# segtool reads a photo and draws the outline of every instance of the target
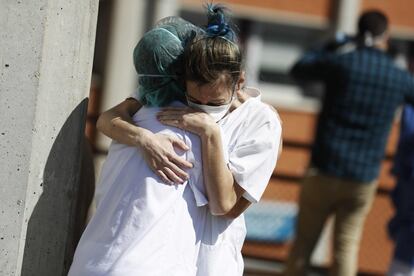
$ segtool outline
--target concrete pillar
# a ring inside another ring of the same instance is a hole
[[[344,32],[350,34],[355,34],[357,30],[356,25],[357,27],[357,22],[360,11],[361,0],[338,0],[337,5],[337,9],[335,27],[335,32]]]
[[[115,0],[113,3],[113,13],[111,21],[110,37],[104,83],[103,81],[103,93],[101,101],[101,111],[104,111],[121,102],[137,89],[137,79],[132,57],[133,50],[140,37],[143,35],[146,26],[146,9],[148,4],[146,0]],[[99,149],[106,150],[110,144],[110,139],[99,133],[97,137],[97,145]]]
[[[82,139],[83,141],[87,101],[90,83],[98,6],[98,0],[65,0],[9,1],[0,1],[0,27],[1,31],[0,48],[0,216],[0,275],[36,275],[49,276],[64,275],[70,263],[70,254],[73,248],[73,235],[77,192],[79,187]]]

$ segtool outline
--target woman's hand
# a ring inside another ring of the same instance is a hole
[[[163,124],[179,128],[196,134],[200,136],[207,135],[212,132],[217,130],[218,126],[212,117],[206,113],[188,107],[180,108],[171,107],[167,107],[162,109],[157,115],[158,120]]]
[[[164,182],[171,185],[175,183],[180,184],[184,183],[188,179],[189,175],[182,169],[194,167],[191,163],[180,157],[175,153],[174,146],[185,151],[189,149],[185,143],[177,137],[163,134],[159,134],[147,133],[146,137],[142,141],[140,149],[147,164]]]

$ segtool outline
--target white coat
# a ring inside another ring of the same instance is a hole
[[[97,192],[98,204],[96,212],[84,233],[78,246],[69,276],[120,275],[124,276],[147,275],[213,276],[218,275],[241,276],[243,272],[243,261],[241,255],[241,249],[246,233],[243,214],[234,220],[211,215],[208,209],[202,175],[200,141],[198,137],[185,131],[159,124],[154,116],[159,109],[143,107],[133,118],[136,124],[152,131],[178,136],[192,149],[179,155],[196,165],[189,171],[191,179],[183,185],[170,186],[162,183],[148,167],[136,148],[130,147],[113,142],[102,170]],[[271,109],[260,101],[260,97],[252,97],[219,122],[225,151],[225,159],[237,183],[246,191],[243,196],[253,203],[259,200],[275,167],[281,132],[281,127],[277,116]],[[249,93],[258,96],[257,91],[251,89]]]
[[[182,185],[166,185],[150,170],[137,148],[113,142],[110,147],[108,155],[102,169],[96,193],[97,209],[81,238],[75,253],[74,259],[69,272],[69,276],[100,276],[105,275],[134,276],[141,275],[156,276],[175,275],[180,276],[195,275],[198,248],[196,236],[197,226],[194,222],[205,219],[196,217],[201,214],[196,207],[207,204],[202,180],[201,165],[200,141],[198,137],[192,134],[175,128],[162,125],[156,119],[156,113],[160,109],[143,107],[132,117],[135,123],[154,132],[178,136],[192,149],[186,153],[177,153],[194,164],[194,168],[190,172],[190,181]]]
[[[257,203],[265,190],[276,164],[281,136],[281,123],[276,113],[260,100],[260,92],[252,88],[245,90],[251,97],[239,107],[225,117],[219,123],[226,155],[225,157],[236,182],[245,190],[243,197],[253,203]],[[241,251],[246,234],[246,228],[243,214],[235,219],[230,219],[222,217],[216,217],[208,213],[204,227],[204,231],[199,249],[197,264],[197,276],[215,276],[219,275],[242,276],[244,266]]]

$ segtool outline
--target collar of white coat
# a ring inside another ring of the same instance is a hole
[[[244,91],[248,96],[252,98],[256,98],[257,100],[261,101],[261,95],[262,97],[261,93],[258,88],[252,87],[245,87]]]

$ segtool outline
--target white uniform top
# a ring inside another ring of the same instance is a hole
[[[181,137],[192,150],[180,155],[196,165],[190,171],[190,181],[184,185],[170,186],[163,184],[150,170],[137,150],[114,142],[111,146],[108,156],[101,173],[101,183],[97,192],[99,199],[97,211],[84,233],[78,246],[69,275],[184,275],[212,276],[219,275],[242,275],[243,269],[241,249],[246,233],[243,214],[234,220],[221,217],[212,216],[209,212],[202,180],[201,151],[198,137],[181,130],[160,125],[155,118],[156,108],[143,107],[134,117],[134,121],[140,126],[155,132],[167,133]],[[251,202],[258,202],[275,167],[281,132],[281,127],[277,116],[268,106],[262,103],[257,90],[249,90],[250,94],[255,94],[259,97],[252,97],[219,122],[225,151],[225,159],[237,182],[246,192],[243,196]]]
[[[227,154],[228,165],[236,181],[245,191],[243,197],[253,203],[259,201],[268,183],[276,164],[281,136],[281,124],[277,115],[270,107],[261,102],[259,91],[251,88],[246,91],[251,97],[239,107],[229,114],[219,122],[224,146]],[[241,251],[246,234],[246,228],[243,214],[235,219],[231,219],[214,216],[208,213],[199,252],[197,264],[198,269],[197,276],[214,276],[219,275],[242,276],[244,266]]]
[[[97,206],[96,212],[85,230],[77,247],[72,265],[69,272],[69,276],[106,276],[110,275],[123,276],[135,276],[139,275],[162,276],[168,275],[179,276],[192,276],[196,274],[196,264],[200,239],[196,237],[196,233],[203,231],[193,222],[206,220],[198,217],[203,214],[198,207],[207,204],[202,178],[200,138],[195,135],[176,128],[166,126],[159,123],[155,117],[160,108],[153,108],[143,107],[133,116],[133,120],[136,124],[153,132],[176,136],[184,141],[191,150],[184,153],[177,151],[178,155],[193,163],[195,167],[189,171],[190,180],[183,185],[166,185],[151,171],[137,148],[121,144],[114,141],[110,146],[107,158],[102,168],[100,177],[96,192]]]

